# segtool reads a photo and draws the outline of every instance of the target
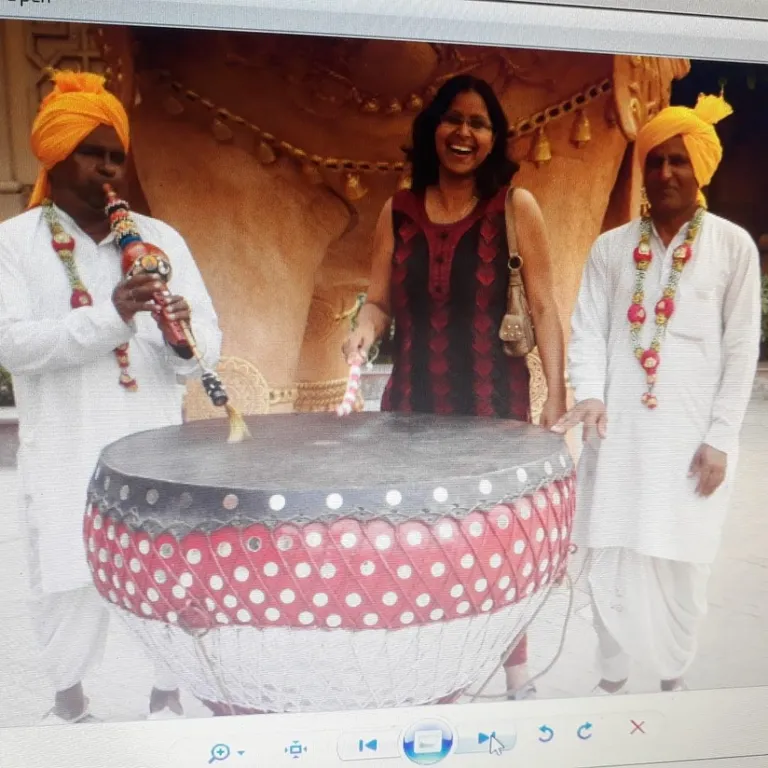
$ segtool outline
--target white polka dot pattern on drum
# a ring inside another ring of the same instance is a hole
[[[198,622],[195,611],[202,611],[209,626],[290,627],[315,631],[341,629],[381,631],[445,622],[467,621],[500,611],[541,591],[561,572],[560,563],[567,554],[574,501],[573,482],[551,477],[559,467],[559,456],[513,469],[505,476],[467,479],[463,491],[448,482],[426,486],[421,490],[395,485],[378,490],[376,516],[355,519],[350,490],[319,496],[318,519],[307,521],[291,493],[266,495],[262,503],[273,512],[287,510],[286,519],[230,531],[225,528],[209,534],[197,530],[177,539],[167,533],[156,539],[145,531],[134,531],[93,507],[86,523],[87,558],[96,585],[105,600],[123,607],[143,620],[173,623]],[[408,517],[412,504],[455,504],[435,517]],[[171,495],[161,488],[151,514],[158,514]],[[456,503],[462,492],[472,493],[474,507],[462,510]],[[234,505],[224,492],[218,499],[219,509]],[[135,486],[136,501],[144,502],[147,489]],[[295,504],[298,522],[291,522],[290,511]],[[238,499],[238,512],[247,509],[242,499]],[[191,506],[191,496],[181,506]]]

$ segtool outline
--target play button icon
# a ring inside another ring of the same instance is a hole
[[[508,727],[502,729],[460,729],[456,754],[475,754],[482,753],[499,756],[504,752],[510,751],[515,747],[517,739],[516,729]]]

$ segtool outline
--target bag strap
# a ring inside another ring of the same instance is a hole
[[[508,263],[510,286],[522,285],[522,271],[523,261],[518,251],[514,207],[514,199],[515,187],[511,186],[508,189],[505,200],[505,217],[507,236],[507,241],[509,254],[508,259]]]

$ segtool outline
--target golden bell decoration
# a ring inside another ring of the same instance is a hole
[[[583,110],[578,110],[576,118],[573,127],[571,140],[574,145],[579,148],[583,148],[591,139],[591,126],[588,118]]]
[[[270,145],[263,141],[259,145],[257,152],[257,155],[260,163],[264,165],[268,165],[275,162],[276,158],[276,154]]]
[[[357,201],[366,195],[368,190],[363,186],[359,173],[347,173],[344,177],[344,192],[347,199],[351,202]]]
[[[400,176],[398,180],[397,187],[398,191],[410,189],[412,184],[412,179],[410,173],[404,171]]]
[[[178,99],[171,95],[168,95],[164,101],[163,106],[167,114],[171,116],[176,116],[181,115],[184,111],[184,106]]]
[[[232,129],[225,122],[218,118],[213,121],[212,127],[213,133],[217,141],[223,143],[231,141],[234,136]]]
[[[406,103],[406,109],[412,112],[420,112],[424,105],[424,102],[422,98],[416,94],[412,94],[408,99]]]
[[[379,112],[381,108],[381,106],[378,100],[374,98],[368,99],[363,102],[360,108],[362,113],[369,114],[375,114]]]
[[[543,127],[537,130],[535,139],[533,144],[531,156],[532,161],[539,167],[547,163],[552,159],[551,146]]]
[[[391,115],[400,114],[403,110],[403,106],[399,100],[394,97],[388,104],[386,108],[386,114]]]

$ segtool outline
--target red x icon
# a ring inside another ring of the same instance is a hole
[[[644,734],[646,733],[644,729],[645,723],[644,721],[640,721],[630,720],[631,725],[633,726],[630,735],[633,735],[638,732]]]

